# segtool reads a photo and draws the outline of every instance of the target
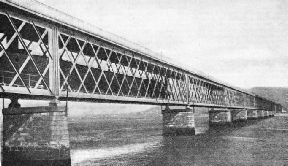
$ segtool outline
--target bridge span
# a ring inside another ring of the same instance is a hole
[[[271,116],[282,109],[282,105],[238,88],[226,84],[177,64],[170,59],[100,29],[33,0],[18,1],[14,0],[0,0],[0,97],[12,99],[9,107],[2,110],[4,117],[3,128],[3,162],[9,163],[17,161],[23,165],[24,161],[37,163],[41,161],[48,161],[52,164],[70,163],[69,144],[69,137],[67,123],[67,109],[60,105],[60,101],[80,101],[118,103],[132,103],[162,105],[167,107],[163,110],[163,134],[193,134],[195,130],[193,107],[210,107],[210,124],[218,124],[227,123],[238,120]],[[50,100],[50,107],[30,107],[22,108],[17,99]],[[181,106],[185,108],[174,110],[173,106]]]

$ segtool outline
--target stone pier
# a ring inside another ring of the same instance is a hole
[[[242,121],[246,121],[247,119],[247,110],[245,109],[230,109],[231,113],[231,121],[233,122]]]
[[[257,110],[257,117],[260,118],[264,118],[264,110]]]
[[[258,119],[257,110],[247,110],[247,119],[257,119],[257,117]]]
[[[187,108],[175,109],[172,107],[166,107],[163,111],[162,109],[163,121],[163,134],[164,136],[175,135],[195,135],[195,128],[194,113],[192,109],[191,108]]]
[[[269,111],[269,117],[272,117],[273,115],[273,111]]]
[[[218,125],[222,125],[231,123],[231,111],[229,109],[225,108],[212,108],[209,112],[209,125],[211,126]]]
[[[13,107],[7,108],[2,110],[3,116],[3,157],[2,164],[6,166],[7,165],[45,165],[71,165],[68,128],[67,119],[66,108],[57,106],[45,106],[43,107],[25,107],[27,108]]]
[[[264,118],[268,118],[269,116],[269,111],[264,110],[263,113],[264,111],[263,115],[264,113]]]

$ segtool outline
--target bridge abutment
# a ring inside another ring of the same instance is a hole
[[[232,122],[231,117],[231,111],[229,109],[225,108],[212,108],[209,112],[209,124],[210,126],[219,125],[230,124]]]
[[[19,102],[13,102],[17,105],[10,104],[9,107],[2,110],[3,116],[3,165],[71,165],[70,151],[67,116],[65,107],[57,106],[29,107],[21,108]]]
[[[171,109],[170,107],[166,107],[163,111],[162,109],[163,121],[163,134],[164,136],[175,135],[195,135],[195,126],[194,113],[192,109],[191,108],[175,109]]]

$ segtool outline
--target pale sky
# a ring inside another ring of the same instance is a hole
[[[151,0],[111,0],[107,1],[99,0],[39,0],[39,1],[107,31],[115,34],[171,58],[211,76],[235,86],[243,88],[248,88],[256,86],[288,86],[288,1],[274,0],[216,0],[163,0],[159,1]]]

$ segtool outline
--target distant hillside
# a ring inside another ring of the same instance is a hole
[[[274,101],[282,104],[285,108],[286,111],[288,107],[288,103],[286,102],[288,98],[288,87],[255,87],[249,90],[256,94],[260,96],[262,96],[268,99],[270,99]]]

